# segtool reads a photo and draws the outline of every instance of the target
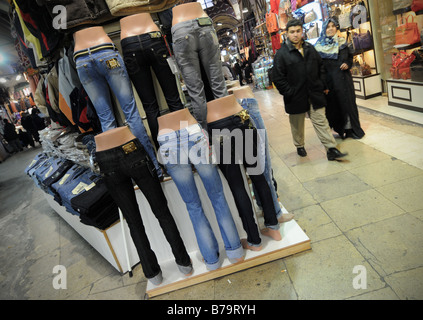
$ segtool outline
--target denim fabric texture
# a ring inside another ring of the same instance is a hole
[[[167,171],[172,178],[187,208],[194,230],[200,251],[209,270],[214,270],[220,267],[218,242],[203,209],[192,169],[192,164],[198,173],[209,197],[214,210],[228,259],[237,259],[243,257],[243,251],[238,233],[225,196],[221,179],[217,167],[212,161],[209,143],[206,135],[199,124],[196,124],[171,133],[159,135],[158,140],[160,145],[159,154],[159,161],[164,164]]]
[[[98,46],[75,52],[74,53],[77,72],[83,86],[94,106],[101,123],[103,133],[118,126],[113,111],[113,105],[109,91],[109,87],[115,95],[119,103],[131,131],[141,142],[154,164],[158,175],[162,173],[157,161],[155,151],[147,133],[136,105],[131,83],[124,63],[118,51],[111,49],[103,49],[92,52],[90,52]],[[78,54],[88,51],[83,55]],[[112,44],[105,44],[110,45],[115,46]]]
[[[270,154],[266,129],[264,122],[260,113],[259,106],[257,100],[253,98],[245,98],[240,100],[239,101],[241,106],[249,112],[250,118],[254,125],[258,129],[259,135],[258,146],[259,156],[262,157],[262,161],[264,161],[264,174],[270,189],[277,216],[278,217],[282,214],[282,210],[279,204],[278,197],[275,187],[273,183],[273,179]],[[253,183],[254,193],[256,197],[257,204],[261,207],[262,202],[256,188]]]
[[[215,99],[223,97],[228,95],[220,58],[220,53],[218,39],[215,30],[212,25],[204,26],[200,26],[198,19],[194,19],[175,24],[172,28],[173,49],[177,64],[178,64],[188,92],[192,100],[193,115],[202,127],[207,131],[207,103],[204,86],[201,75],[201,64],[204,68],[212,91]]]
[[[71,192],[71,190],[67,186],[79,176],[89,169],[88,169],[77,164],[74,164],[63,176],[63,177],[51,185],[51,189],[54,191],[55,195],[54,194],[54,199],[58,204],[63,205],[62,196],[61,198],[60,192],[63,192],[62,195],[67,193],[66,192]],[[63,190],[67,190],[64,193]]]
[[[152,68],[156,77],[159,82],[170,112],[182,109],[184,107],[180,99],[179,92],[175,77],[172,72],[167,61],[169,53],[164,40],[160,33],[147,33],[126,38],[121,41],[123,56],[128,73],[133,84],[140,98],[147,117],[148,124],[152,135],[153,140],[157,148],[159,147],[157,141],[158,127],[158,123],[157,119],[160,115],[160,111],[154,88],[152,75],[150,67]]]
[[[181,266],[190,266],[190,259],[173,217],[167,205],[167,200],[164,194],[157,176],[151,173],[149,168],[152,164],[149,157],[138,139],[135,139],[122,146],[102,151],[96,153],[96,157],[103,177],[106,185],[116,203],[120,209],[128,224],[133,241],[138,253],[145,276],[149,279],[153,278],[158,275],[161,271],[157,258],[154,252],[151,248],[149,240],[146,234],[136,197],[132,179],[133,179],[143,193],[149,204],[153,213],[158,220],[161,228],[172,249],[177,264]],[[130,151],[124,146],[131,146]]]
[[[254,168],[249,175],[258,192],[262,201],[265,227],[276,229],[280,229],[272,199],[269,186],[263,173],[260,167],[257,148],[258,133],[249,118],[244,119],[237,115],[234,115],[209,123],[208,128],[212,143],[216,150],[218,149],[218,157],[219,167],[226,178],[233,194],[236,205],[245,230],[247,234],[247,241],[252,245],[260,245],[261,241],[255,221],[251,201],[248,196],[240,169],[241,164],[246,168],[248,174],[248,168]],[[252,163],[254,154],[256,157],[257,161]],[[251,157],[246,156],[251,152]]]

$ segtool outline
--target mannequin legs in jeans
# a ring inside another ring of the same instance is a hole
[[[155,32],[143,34],[126,38],[121,41],[124,60],[131,80],[141,100],[147,119],[153,141],[158,149],[157,137],[158,133],[158,124],[157,119],[160,115],[160,111],[153,83],[151,68],[152,68],[161,87],[170,112],[182,109],[183,105],[180,98],[175,76],[173,74],[166,60],[169,54],[165,44],[164,39]]]
[[[219,167],[225,176],[232,191],[243,225],[248,237],[248,246],[259,247],[261,243],[254,217],[251,200],[249,198],[245,186],[244,181],[239,168],[241,162],[247,169],[253,169],[248,173],[257,190],[258,194],[262,200],[263,210],[266,228],[262,230],[262,233],[271,237],[275,240],[281,240],[279,230],[279,225],[271,194],[270,189],[262,169],[264,165],[257,161],[251,164],[246,153],[251,153],[257,155],[257,131],[251,124],[249,119],[245,120],[241,120],[239,116],[235,115],[208,124],[209,133],[212,138],[213,145],[219,147],[220,151]],[[225,156],[229,151],[231,156],[229,164]],[[226,129],[230,131],[229,136],[219,131]],[[236,138],[241,138],[242,148],[239,147],[240,141]],[[236,131],[240,132],[243,134],[238,136]],[[226,146],[230,143],[230,149]]]
[[[164,234],[172,249],[177,265],[181,270],[190,265],[190,258],[185,248],[183,241],[180,236],[179,231],[167,205],[167,201],[157,177],[153,175],[148,167],[151,161],[138,140],[137,138],[129,143],[134,143],[137,149],[129,153],[125,153],[122,147],[118,147],[96,153],[96,157],[105,182],[113,198],[120,209],[128,224],[131,236],[136,247],[145,276],[155,284],[159,284],[161,277],[161,270],[155,254],[152,250],[142,221],[131,178],[135,181],[146,198],[150,206],[153,213],[156,217]]]
[[[167,134],[160,135],[157,140],[161,146],[159,152],[161,161],[174,181],[187,208],[194,230],[200,251],[209,270],[214,270],[220,267],[218,243],[208,220],[203,210],[191,166],[193,164],[201,179],[209,197],[215,213],[227,256],[231,260],[239,260],[243,258],[243,249],[240,242],[239,236],[223,191],[223,186],[216,165],[209,162],[209,146],[206,137],[198,124]]]
[[[154,164],[155,169],[159,177],[162,175],[161,169],[158,164],[153,146],[149,138],[136,105],[130,80],[123,61],[120,55],[117,51],[110,49],[104,49],[76,57],[76,68],[82,84],[93,104],[99,117],[103,132],[117,127],[116,119],[114,115],[111,98],[109,91],[109,87],[116,96],[131,131],[140,141]],[[79,53],[75,51],[74,55]]]

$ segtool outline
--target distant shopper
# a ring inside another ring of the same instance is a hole
[[[5,139],[13,150],[13,152],[18,152],[23,150],[23,149],[20,143],[18,134],[17,133],[14,124],[11,124],[8,119],[3,119],[4,125],[4,135],[3,135]]]
[[[305,157],[307,153],[304,147],[304,133],[305,115],[308,113],[318,138],[327,150],[327,156],[328,160],[335,160],[343,157],[348,154],[342,153],[336,148],[336,142],[333,136],[325,115],[326,95],[328,92],[325,82],[325,73],[321,58],[312,45],[303,40],[303,34],[302,21],[294,19],[287,23],[287,39],[281,46],[274,58],[274,64],[272,72],[272,79],[274,84],[284,99],[285,109],[289,116],[289,118],[294,145],[296,146],[298,155]]]
[[[329,18],[323,25],[321,34],[315,45],[315,48],[322,58],[323,64],[327,72],[326,76],[326,80],[329,91],[327,98],[326,115],[330,126],[335,131],[343,138],[351,138],[358,139],[362,138],[365,134],[360,124],[358,109],[356,103],[355,91],[350,70],[353,62],[353,51],[351,46],[349,46],[345,38],[338,36],[339,24],[335,18]]]
[[[243,71],[241,67],[241,62],[237,59],[235,64],[234,67],[235,72],[238,77],[239,83],[240,81],[240,86],[243,86]]]

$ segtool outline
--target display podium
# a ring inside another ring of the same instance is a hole
[[[178,269],[170,247],[146,199],[140,190],[135,190],[143,221],[152,249],[155,253],[162,269],[163,281],[161,285],[155,286],[148,281],[146,292],[146,298],[152,297],[206,281],[285,257],[306,250],[311,249],[310,240],[294,220],[281,224],[280,230],[282,237],[282,241],[275,241],[268,237],[262,235],[263,249],[257,252],[245,250],[245,261],[234,264],[230,263],[224,251],[224,247],[212,205],[199,176],[196,172],[194,177],[205,212],[219,243],[222,266],[218,270],[208,271],[201,257],[192,225],[185,205],[173,180],[163,181],[161,185],[168,200],[168,204],[192,261],[194,270],[193,274],[187,277],[180,273]],[[125,220],[123,221],[124,233],[126,237],[126,253],[121,222],[117,222],[105,230],[100,230],[94,227],[82,224],[77,216],[70,214],[49,195],[45,193],[45,197],[52,208],[111,264],[117,270],[123,274],[126,273],[139,263],[138,255]],[[247,238],[244,230],[229,187],[223,176],[220,172],[226,198],[234,218],[240,237]],[[263,218],[256,215],[258,227],[263,228]],[[245,176],[246,188],[251,189],[249,185]]]

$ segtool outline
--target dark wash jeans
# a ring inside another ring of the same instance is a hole
[[[247,240],[249,244],[257,246],[261,244],[261,240],[255,220],[251,201],[246,190],[240,166],[242,164],[247,168],[257,166],[257,163],[250,163],[250,159],[246,159],[246,147],[255,155],[257,155],[257,131],[250,121],[250,119],[243,120],[238,115],[234,115],[209,123],[208,124],[208,131],[214,146],[219,148],[219,167],[226,179],[233,195],[244,229],[247,234]],[[276,213],[270,189],[264,174],[261,173],[257,174],[249,174],[252,181],[262,202],[265,226],[274,229],[279,229]],[[230,133],[237,129],[242,132],[242,141],[237,141],[235,136],[224,135],[221,137],[216,135],[213,129],[228,129]],[[225,140],[231,139],[230,150],[230,160],[225,158],[225,153],[229,150],[224,146]],[[242,149],[235,146],[240,143],[243,144]],[[251,130],[248,135],[247,130]]]
[[[151,173],[152,162],[137,138],[122,146],[103,151],[96,152],[96,157],[102,175],[107,187],[126,220],[135,246],[137,250],[144,273],[147,278],[153,278],[161,272],[156,255],[151,248],[150,243],[146,234],[136,198],[134,187],[131,179],[133,179],[143,193],[149,203],[153,213],[157,218],[165,236],[170,245],[177,264],[183,266],[190,266],[190,259],[178,229],[167,205],[167,200],[162,189],[157,175]]]
[[[157,36],[157,33],[153,32],[125,38],[121,42],[122,50],[125,64],[131,80],[140,98],[147,117],[147,121],[152,135],[153,140],[157,148],[159,147],[157,142],[158,128],[158,124],[157,119],[160,115],[159,107],[155,93],[150,66],[152,68],[160,84],[170,111],[180,110],[184,107],[180,99],[179,93],[175,77],[172,72],[166,60],[169,55],[164,39],[161,35],[157,38],[152,37],[151,35]]]

